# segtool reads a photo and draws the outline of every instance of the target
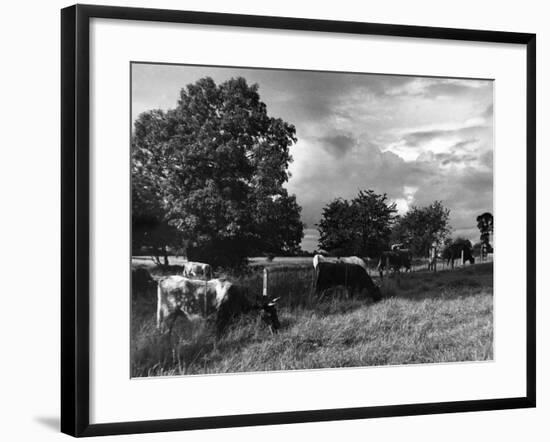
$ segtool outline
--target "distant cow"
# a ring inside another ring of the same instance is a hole
[[[259,311],[262,321],[266,323],[272,331],[276,331],[280,326],[275,304],[278,299],[270,300],[266,299],[261,302],[252,302],[245,294],[243,289],[228,281],[219,279],[205,280],[194,280],[181,276],[174,275],[159,281],[157,293],[157,329],[165,330],[167,322],[170,333],[176,319],[180,316],[187,320],[192,320],[200,317],[204,318],[212,314],[216,314],[216,325],[218,336],[222,333],[231,320],[241,315],[254,311]]]
[[[382,252],[378,265],[378,269],[381,277],[383,277],[383,271],[392,269],[396,272],[399,272],[401,268],[405,268],[406,272],[411,270],[411,263],[412,257],[410,251],[406,249],[401,249],[399,250]]]
[[[135,299],[142,296],[146,296],[150,293],[154,293],[154,290],[156,286],[156,282],[151,276],[147,269],[143,268],[132,269],[131,282],[131,286],[132,298]]]
[[[201,277],[205,279],[210,279],[212,275],[211,269],[210,265],[205,263],[188,261],[184,263],[183,276],[190,278],[194,278]]]
[[[376,302],[382,298],[380,290],[374,283],[366,271],[360,266],[355,264],[341,263],[319,262],[315,282],[315,293],[318,295],[329,289],[339,286],[343,286],[348,290],[350,297],[354,296],[355,292],[362,292],[364,289]]]
[[[444,249],[443,256],[447,261],[447,267],[449,263],[454,270],[454,261],[463,257],[462,264],[464,264],[467,260],[471,264],[475,264],[475,259],[472,254],[472,249],[468,241],[466,242],[461,242],[453,243],[449,245]]]

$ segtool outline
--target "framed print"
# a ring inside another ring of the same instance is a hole
[[[163,10],[76,5],[62,10],[62,431],[75,437],[531,407],[535,407],[535,34]]]

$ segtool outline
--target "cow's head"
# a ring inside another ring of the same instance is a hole
[[[276,298],[270,301],[263,301],[261,304],[261,311],[260,316],[263,322],[267,324],[273,332],[277,332],[280,327],[280,323],[278,317],[276,307],[276,303],[280,298]]]
[[[382,298],[382,296],[380,288],[376,285],[374,285],[374,287],[372,290],[372,291],[371,295],[374,301],[377,302],[381,300]]]

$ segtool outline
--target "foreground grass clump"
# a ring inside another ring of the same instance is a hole
[[[450,272],[402,274],[400,279],[384,279],[381,289],[387,298],[375,304],[359,299],[334,299],[323,303],[307,302],[286,302],[279,311],[282,327],[280,333],[273,335],[252,316],[244,317],[232,325],[221,339],[215,341],[212,326],[207,320],[191,324],[179,324],[171,337],[157,334],[154,325],[155,301],[153,297],[146,302],[141,300],[133,307],[132,336],[132,376],[222,373],[253,371],[304,369],[488,360],[493,358],[493,306],[491,265],[478,265]],[[285,282],[287,289],[307,285],[305,281],[290,281]],[[303,269],[294,273],[310,277]]]

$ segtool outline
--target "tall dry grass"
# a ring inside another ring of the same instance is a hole
[[[156,332],[154,321],[156,299],[153,294],[134,301],[132,312],[132,376],[147,376],[222,373],[383,365],[490,360],[493,356],[493,335],[492,264],[481,264],[456,270],[435,273],[419,272],[384,279],[380,285],[385,298],[379,303],[336,296],[321,302],[310,296],[312,271],[307,265],[270,267],[269,291],[271,296],[282,296],[279,314],[282,327],[279,334],[272,335],[253,314],[234,322],[220,339],[215,339],[214,328],[211,320],[201,320],[194,323],[177,322],[171,337]],[[261,293],[262,283],[261,270],[239,278],[239,282],[248,287],[251,293]]]

